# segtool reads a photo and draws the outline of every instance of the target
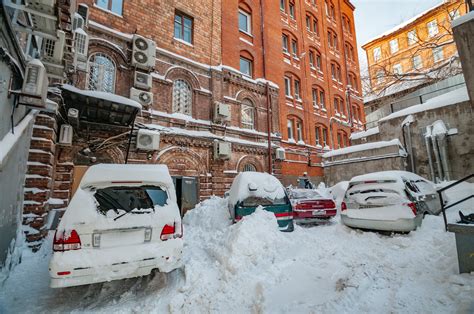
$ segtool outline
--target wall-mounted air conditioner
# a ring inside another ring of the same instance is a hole
[[[143,72],[135,71],[134,80],[134,86],[145,90],[150,90],[152,86],[152,76],[149,74]]]
[[[159,149],[160,139],[160,133],[157,131],[144,129],[140,129],[138,130],[137,139],[137,149],[146,150],[150,151],[151,150],[157,150]]]
[[[231,119],[231,106],[230,104],[226,104],[219,102],[216,101],[214,104],[214,118],[215,122],[230,121]]]
[[[138,35],[134,35],[133,39],[132,56],[132,66],[143,69],[148,70],[155,66],[156,50],[156,45],[154,41],[143,37]]]
[[[43,65],[41,61],[37,59],[32,59],[34,60],[29,61],[26,67],[25,73],[25,77],[23,83],[20,96],[20,103],[24,105],[41,108],[46,108],[46,100],[48,84],[48,80],[45,66]]]
[[[285,150],[285,149],[280,147],[275,150],[275,159],[278,160],[285,160],[286,155]]]
[[[60,128],[59,139],[58,143],[59,145],[70,146],[72,145],[73,133],[73,128],[71,125],[67,124],[63,124]]]
[[[232,150],[232,146],[230,142],[221,141],[215,140],[214,143],[214,158],[217,159],[229,159],[231,158]]]
[[[153,93],[137,89],[136,89],[132,87],[130,90],[130,99],[134,100],[146,107],[150,107],[153,103]]]
[[[52,40],[54,39],[45,38],[43,39],[42,48],[41,59],[43,62],[57,64],[62,64],[63,60],[64,53],[65,39],[65,32],[58,29],[57,34],[58,39]]]

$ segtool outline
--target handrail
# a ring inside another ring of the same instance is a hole
[[[441,205],[445,227],[445,230],[448,231],[446,214],[445,210],[449,208],[459,204],[471,198],[474,198],[474,194],[467,197],[447,206],[445,206],[442,195],[442,191],[443,192],[467,180],[473,177],[474,177],[474,173],[473,173],[461,179],[438,190],[437,191]]]

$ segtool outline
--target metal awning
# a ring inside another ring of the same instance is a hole
[[[134,121],[136,116],[141,110],[142,106],[137,102],[121,96],[109,93],[96,91],[82,90],[70,85],[65,84],[61,86],[63,100],[67,111],[71,108],[77,109],[79,113],[79,121],[84,122],[123,126],[130,126]]]

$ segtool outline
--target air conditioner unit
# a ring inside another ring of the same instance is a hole
[[[72,145],[73,133],[73,128],[71,125],[67,124],[63,124],[60,129],[59,138],[58,144],[61,145],[67,146],[71,146]]]
[[[89,13],[89,7],[85,4],[79,4],[77,9],[77,13],[82,17],[86,27],[87,27],[88,23]],[[83,28],[84,30],[84,27]]]
[[[134,35],[133,39],[132,60],[132,66],[147,70],[151,69],[155,66],[156,50],[156,46],[154,41],[143,37],[138,35]]]
[[[214,107],[214,118],[216,122],[229,121],[231,120],[231,106],[230,104],[226,104],[219,102],[215,102]]]
[[[37,59],[32,59],[34,60],[29,61],[26,67],[25,74],[25,78],[22,86],[20,98],[20,103],[24,105],[41,108],[46,108],[46,100],[48,84],[48,80],[45,66],[43,65],[41,61]]]
[[[130,99],[134,100],[146,107],[150,107],[153,103],[153,93],[136,89],[132,87],[130,90]]]
[[[215,141],[214,142],[214,158],[217,159],[229,159],[231,158],[232,150],[232,146],[230,142],[219,141],[217,140]]]
[[[134,80],[134,86],[138,88],[141,88],[146,90],[150,90],[152,86],[152,76],[149,74],[143,72],[135,71]]]
[[[139,129],[138,131],[137,138],[137,149],[146,150],[157,150],[159,149],[160,139],[160,133],[156,131],[152,130],[143,129]]]
[[[85,29],[85,23],[84,19],[80,14],[76,13],[75,12],[73,16],[72,29],[73,31],[79,28]]]
[[[275,152],[275,159],[278,160],[285,160],[286,155],[285,150],[286,149],[279,147],[281,148],[277,148]]]
[[[58,64],[62,64],[63,60],[64,53],[65,39],[65,32],[58,29],[57,34],[57,39],[55,40],[47,38],[43,39],[42,48],[42,52],[41,57],[42,61],[49,63]]]

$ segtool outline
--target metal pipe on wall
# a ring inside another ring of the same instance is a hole
[[[438,171],[438,175],[437,177],[440,182],[443,178],[443,174],[441,162],[439,152],[438,144],[435,136],[432,136],[431,138],[433,147],[433,151],[435,156],[437,171]]]
[[[448,158],[447,147],[447,141],[446,134],[441,134],[437,136],[437,140],[440,152],[441,161],[444,174],[444,178],[442,179],[449,181],[450,179],[450,174]]]
[[[434,170],[432,157],[431,152],[430,142],[431,130],[431,126],[427,126],[426,129],[425,138],[425,142],[426,148],[429,164],[431,179],[434,183],[435,179],[435,174]]]

